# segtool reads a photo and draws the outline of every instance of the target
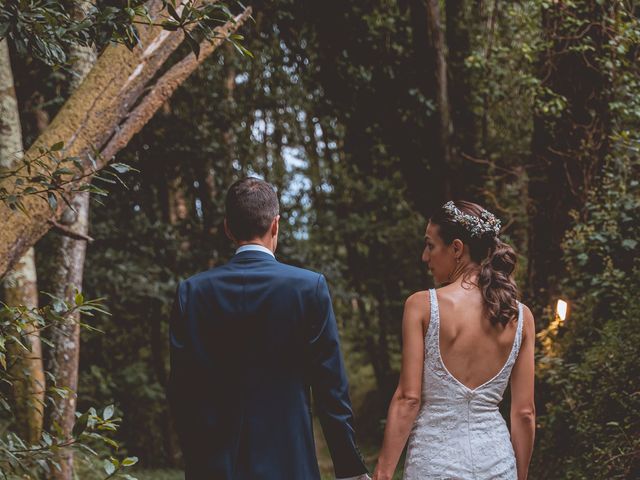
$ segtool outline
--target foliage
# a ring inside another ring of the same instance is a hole
[[[63,449],[72,449],[84,455],[100,455],[94,450],[96,443],[118,450],[118,443],[109,437],[109,433],[116,431],[122,419],[114,417],[114,406],[107,406],[100,414],[92,406],[83,413],[78,413],[72,436],[68,438],[64,437],[57,431],[43,432],[37,444],[30,444],[10,430],[0,437],[0,475],[4,478],[9,478],[13,475],[36,476],[40,473],[48,472],[56,466],[57,453]],[[0,418],[11,418],[10,396],[11,386],[15,380],[11,373],[11,365],[19,360],[20,355],[28,355],[31,351],[28,335],[36,328],[41,331],[58,328],[61,323],[67,322],[76,311],[85,316],[92,316],[105,310],[99,299],[86,301],[81,293],[76,293],[73,304],[51,296],[51,302],[46,307],[29,309],[23,306],[12,307],[0,304],[0,382],[4,387],[0,392]],[[116,476],[126,478],[131,478],[122,472],[123,468],[133,465],[138,461],[134,456],[121,460],[111,457],[105,462],[105,471],[107,478]],[[52,402],[57,397],[65,397],[71,393],[66,387],[53,384],[48,387],[45,402]],[[11,348],[12,343],[20,348]],[[7,355],[8,351],[13,352],[11,356]]]
[[[55,211],[59,202],[63,201],[69,206],[68,194],[85,191],[95,194],[105,196],[107,191],[87,179],[91,178],[99,182],[112,184],[121,181],[118,175],[130,171],[130,166],[120,163],[112,163],[106,168],[99,171],[94,168],[86,171],[79,157],[70,157],[64,156],[64,142],[59,142],[47,148],[39,148],[39,155],[33,158],[24,158],[13,168],[0,171],[0,180],[7,178],[11,179],[13,183],[12,191],[0,186],[0,200],[13,210],[19,210],[26,215],[28,214],[23,202],[26,197],[35,196],[48,203],[51,209]],[[93,156],[88,156],[95,168],[95,161]]]
[[[570,277],[564,281],[567,298],[574,299],[570,323],[560,328],[550,351],[540,359],[540,379],[546,387],[542,395],[544,406],[539,443],[535,464],[536,472],[542,477],[555,476],[570,479],[605,478],[633,478],[639,474],[640,428],[637,413],[640,409],[640,370],[636,361],[640,330],[637,319],[640,311],[637,292],[640,287],[640,263],[638,259],[640,184],[637,179],[640,168],[637,155],[629,144],[619,152],[621,156],[609,163],[603,176],[601,187],[592,194],[586,207],[588,220],[577,223],[567,235],[564,246]],[[632,156],[624,158],[625,149]]]
[[[525,267],[531,257],[531,243],[545,232],[531,230],[528,184],[537,179],[545,196],[555,177],[534,175],[534,119],[540,119],[554,141],[562,142],[581,126],[571,120],[573,102],[546,77],[542,60],[570,53],[607,78],[598,94],[609,102],[587,113],[607,118],[607,168],[593,177],[586,205],[576,205],[562,248],[567,270],[561,289],[572,302],[569,323],[548,329],[539,355],[538,404],[540,426],[532,478],[630,478],[637,473],[639,373],[634,361],[638,350],[638,238],[637,133],[640,122],[637,18],[624,2],[484,2],[446,1],[447,30],[455,145],[461,153],[444,178],[439,166],[433,47],[428,38],[424,2],[383,0],[307,2],[255,0],[256,22],[249,26],[246,45],[256,58],[240,57],[229,47],[223,57],[205,63],[119,156],[121,175],[94,186],[110,196],[92,209],[91,234],[96,240],[87,251],[85,295],[108,298],[110,316],[100,312],[91,323],[109,335],[83,334],[79,405],[84,412],[92,405],[113,404],[124,419],[117,433],[121,453],[132,452],[141,458],[141,467],[178,466],[180,457],[163,393],[167,374],[167,319],[177,279],[226,261],[234,252],[222,229],[225,188],[242,175],[259,175],[276,185],[282,208],[279,260],[324,272],[330,283],[350,376],[360,441],[375,457],[390,393],[397,379],[401,347],[400,328],[403,299],[430,284],[419,261],[423,231],[429,212],[444,200],[442,184],[451,180],[456,196],[478,201],[494,209],[506,227],[502,236],[515,246]],[[134,45],[136,22],[145,20],[142,2],[128,2],[135,14],[126,16],[127,2],[98,2],[90,13],[91,27],[78,26],[68,11],[52,2],[23,0],[20,5],[34,14],[5,20],[15,1],[0,6],[0,17],[20,52],[58,66],[71,43],[104,45],[107,37]],[[65,80],[30,61],[19,70],[18,92],[26,99],[39,90],[51,115],[60,104]],[[180,12],[167,1],[163,29],[191,31],[190,49],[207,30],[190,30],[198,13]],[[574,7],[597,4],[608,37],[594,50],[589,10]],[[73,173],[51,171],[41,179],[45,196]],[[46,284],[49,243],[38,244],[38,266],[41,284]],[[32,19],[51,8],[50,30],[32,27]],[[530,281],[526,268],[517,271],[519,286],[525,291]],[[554,8],[567,8],[572,15],[549,16]],[[527,299],[533,309],[546,307],[535,297]],[[212,10],[207,13],[211,20],[225,13]],[[552,128],[561,120],[567,134]],[[539,327],[548,327],[546,318],[537,318]],[[44,47],[32,39],[40,31]],[[584,75],[569,91],[591,78]],[[47,77],[47,84],[28,80]]]
[[[139,41],[136,25],[143,23],[153,23],[146,4],[146,0],[133,0],[112,2],[106,1],[91,3],[83,15],[78,15],[63,2],[51,0],[6,0],[0,6],[0,40],[6,37],[11,38],[19,55],[30,55],[52,66],[63,66],[68,60],[68,50],[72,45],[93,46],[99,50],[110,42],[122,43],[132,50]],[[214,3],[189,1],[180,6],[176,6],[176,0],[162,0],[162,7],[166,11],[156,23],[168,31],[182,30],[192,50],[197,55],[199,51],[199,43],[195,39],[204,37],[212,40],[216,37],[215,28],[234,17],[225,2]],[[234,41],[242,39],[236,36],[232,40],[241,52],[248,53],[242,46]]]
[[[567,273],[562,281],[562,292],[571,302],[570,320],[567,324],[541,332],[546,338],[546,346],[539,361],[541,428],[534,460],[534,471],[541,477],[555,476],[570,479],[605,478],[636,478],[640,473],[640,423],[636,414],[640,409],[640,372],[636,361],[640,336],[638,317],[640,310],[637,294],[640,283],[640,265],[638,258],[640,183],[637,179],[640,172],[638,127],[640,118],[638,51],[639,20],[629,5],[600,2],[598,8],[606,8],[607,41],[593,60],[606,79],[600,94],[608,99],[611,134],[608,139],[610,154],[589,191],[585,205],[572,213],[573,227],[566,233],[563,245],[563,256]],[[589,19],[582,16],[567,21],[589,26]],[[586,37],[580,45],[589,51],[595,51]]]

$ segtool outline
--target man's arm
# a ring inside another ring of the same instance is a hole
[[[183,306],[180,292],[182,284],[178,283],[170,316],[169,329],[170,353],[170,372],[167,393],[171,412],[174,419],[181,446],[185,450],[184,440],[188,437],[182,433],[189,432],[188,417],[189,408],[187,408],[185,394],[188,390],[189,378],[191,374],[188,363],[187,340],[187,324],[184,315]]]
[[[316,294],[318,308],[312,328],[312,335],[310,343],[312,376],[312,388],[315,405],[330,452],[333,461],[336,477],[344,478],[362,475],[368,472],[355,443],[355,435],[353,425],[353,414],[348,392],[348,384],[340,349],[338,331],[328,288],[324,276],[320,275],[317,283]]]

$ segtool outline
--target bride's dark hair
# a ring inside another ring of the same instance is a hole
[[[516,265],[517,257],[512,247],[501,241],[493,230],[472,237],[471,231],[460,222],[451,211],[443,206],[430,219],[431,223],[437,225],[439,229],[439,233],[445,244],[449,245],[457,238],[469,247],[471,259],[479,265],[478,286],[481,290],[486,310],[492,323],[505,325],[518,314],[517,298],[518,294],[517,287],[512,275]],[[464,214],[480,218],[482,213],[485,209],[474,203],[460,200],[453,202],[456,208]]]

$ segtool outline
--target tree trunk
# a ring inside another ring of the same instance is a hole
[[[427,30],[431,46],[435,53],[436,102],[439,118],[440,153],[442,165],[440,172],[435,173],[442,176],[442,196],[447,199],[452,197],[450,173],[454,156],[452,142],[453,125],[451,119],[451,110],[449,101],[445,36],[442,26],[439,0],[425,0],[427,16]]]
[[[484,184],[483,178],[486,172],[484,166],[468,159],[477,157],[477,146],[479,134],[479,122],[473,111],[473,90],[470,73],[465,65],[465,60],[472,54],[471,41],[471,30],[474,22],[471,16],[472,9],[467,0],[446,0],[446,38],[448,50],[448,68],[450,75],[449,96],[453,131],[451,140],[452,144],[451,148],[455,156],[452,160],[452,194],[454,198],[464,196],[467,200],[480,201],[480,193]]]
[[[131,51],[122,45],[113,44],[106,48],[85,80],[65,104],[49,126],[25,154],[30,161],[39,155],[39,148],[48,148],[60,141],[65,141],[63,155],[67,157],[79,157],[84,161],[83,174],[88,175],[80,181],[64,186],[70,196],[78,184],[85,183],[111,160],[146,123],[182,82],[232,33],[250,16],[251,9],[247,8],[235,20],[217,28],[217,38],[211,42],[206,40],[201,43],[199,56],[189,55],[172,67],[147,90],[148,85],[169,56],[182,42],[184,35],[181,31],[169,32],[145,23],[139,27],[139,44]],[[0,204],[0,218],[5,219],[0,235],[0,277],[51,227],[51,220],[57,220],[63,212],[64,202],[59,202],[54,212],[47,202],[33,195],[24,196],[23,204],[29,215],[10,209],[5,203]],[[155,0],[150,2],[150,18],[158,18],[162,2]],[[0,181],[0,187],[10,192],[17,191],[12,177]],[[101,152],[94,167],[87,157],[95,150]],[[55,161],[46,159],[42,160],[52,167]],[[72,180],[70,176],[62,176],[66,180]],[[32,186],[27,182],[22,188]]]
[[[32,443],[36,443],[41,436],[43,420],[45,381],[42,360],[42,351],[39,331],[35,325],[28,325],[23,339],[31,351],[27,352],[16,343],[8,343],[7,346],[11,368],[10,374],[13,378],[13,411],[18,431],[23,438]],[[23,156],[22,134],[7,41],[0,40],[0,170],[12,168]],[[38,305],[38,292],[34,250],[31,246],[16,264],[13,270],[8,273],[3,284],[4,301],[7,305],[14,306],[22,305],[35,309]]]
[[[77,393],[80,345],[80,314],[76,311],[71,317],[52,331],[50,338],[53,345],[48,367],[58,385],[71,389],[65,398],[56,397],[47,412],[47,429],[60,432],[60,437],[64,439],[71,438],[74,425],[77,402]],[[53,282],[55,296],[73,304],[76,292],[81,292],[87,241],[64,235],[56,243],[57,253]],[[72,208],[67,207],[62,216],[60,222],[66,229],[85,236],[88,232],[89,218],[89,192],[80,192],[71,199]],[[72,62],[71,72],[73,76],[71,87],[72,91],[78,88],[96,62],[97,55],[93,47],[73,46],[70,57]],[[58,452],[56,460],[61,469],[52,469],[49,478],[53,480],[72,480],[74,468],[72,449],[62,449]],[[85,17],[90,4],[86,1],[74,4],[74,14],[81,19]]]
[[[530,259],[528,264],[529,296],[539,308],[538,314],[542,313],[542,308],[551,304],[558,293],[558,283],[564,273],[562,243],[565,234],[572,224],[571,210],[584,214],[582,210],[587,194],[592,188],[609,149],[610,122],[609,105],[611,87],[609,73],[603,64],[609,54],[607,31],[608,11],[613,6],[611,1],[599,3],[584,0],[572,3],[554,3],[543,16],[543,30],[551,46],[541,59],[542,69],[540,73],[546,96],[538,99],[539,105],[534,118],[534,130],[532,142],[532,167],[529,172],[530,223],[529,228]],[[557,108],[558,101],[566,102],[564,108]]]

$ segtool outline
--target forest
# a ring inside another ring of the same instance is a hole
[[[225,192],[236,179],[254,175],[275,185],[282,212],[277,260],[324,273],[330,288],[348,372],[358,441],[372,471],[380,448],[388,405],[398,381],[402,345],[401,324],[404,301],[411,293],[435,286],[420,258],[425,225],[435,209],[451,198],[474,201],[493,211],[502,221],[501,238],[518,252],[517,284],[536,321],[536,440],[529,479],[640,479],[640,89],[640,3],[635,0],[247,0],[245,4],[208,0],[0,0],[0,457],[0,478],[57,480],[119,478],[171,480],[182,478],[182,455],[165,397],[169,366],[168,319],[178,281],[228,261],[235,251],[223,230]],[[321,470],[327,479],[335,477],[319,427],[315,431]],[[508,413],[508,392],[500,410]]]

